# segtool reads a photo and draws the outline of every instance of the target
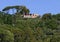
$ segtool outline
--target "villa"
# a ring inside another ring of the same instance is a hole
[[[36,14],[26,14],[28,15],[23,15],[23,18],[36,18],[40,15]]]

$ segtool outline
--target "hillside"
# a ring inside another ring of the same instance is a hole
[[[0,12],[0,42],[60,42],[60,14],[52,15],[51,13],[47,13],[40,17],[34,18],[35,19],[29,18],[31,19],[27,18],[23,18],[21,17],[21,13],[9,14],[2,12]]]

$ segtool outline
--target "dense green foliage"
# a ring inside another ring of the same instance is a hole
[[[2,12],[0,11],[0,42],[60,42],[60,14],[52,15],[51,13],[46,13],[46,14],[44,14],[43,16],[35,18],[34,19],[25,18],[21,17],[21,14],[23,14],[23,13],[20,13],[21,11],[17,13],[14,14],[9,14],[2,11]],[[25,10],[26,10],[26,8],[24,8],[22,9],[22,12],[24,12],[25,11],[26,13],[24,14],[29,13],[29,9],[27,13]],[[9,7],[9,10],[11,7]],[[5,11],[6,8],[4,10]],[[14,8],[15,8],[16,6]],[[17,10],[17,11],[19,11]],[[18,9],[18,8],[17,8]]]

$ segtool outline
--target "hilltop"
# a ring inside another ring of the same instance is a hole
[[[41,16],[34,18],[24,18],[20,15],[24,14],[22,15],[27,14],[29,14],[29,9],[28,9],[24,6],[10,6],[5,8],[4,7],[3,11],[0,11],[0,42],[60,42],[60,14],[53,15],[50,13],[45,13],[43,16],[39,17]],[[9,14],[9,11],[7,11],[11,9],[18,11],[14,13],[13,11],[13,14]]]

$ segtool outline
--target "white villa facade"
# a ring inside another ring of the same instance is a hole
[[[36,14],[30,14],[26,15],[23,15],[23,18],[36,18],[40,15]]]

